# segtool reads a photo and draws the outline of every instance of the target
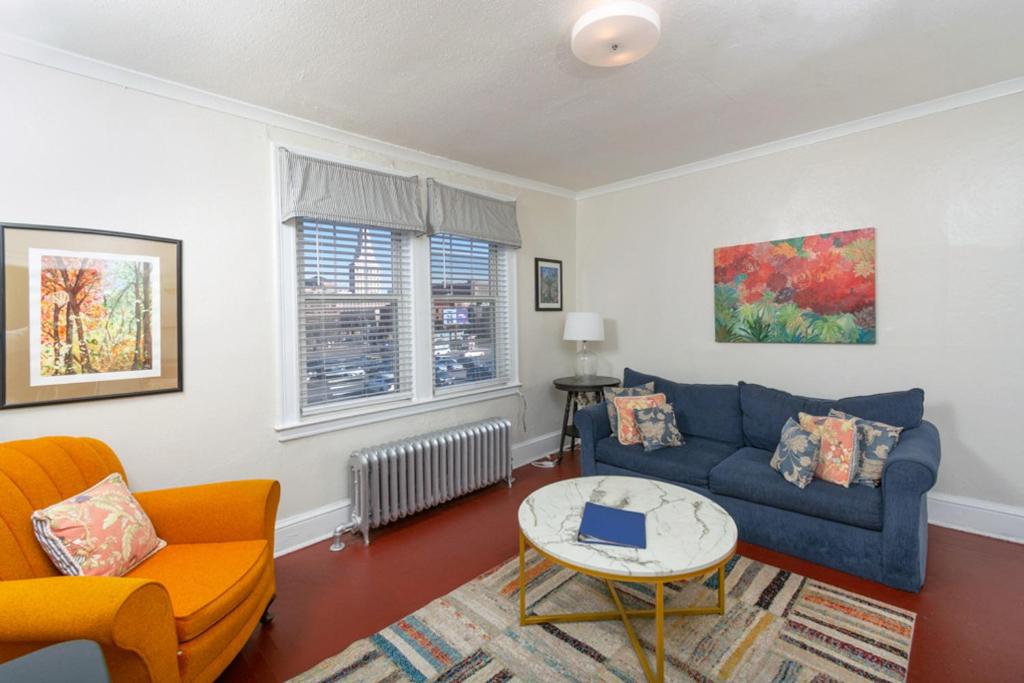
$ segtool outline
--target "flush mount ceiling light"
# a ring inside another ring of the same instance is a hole
[[[660,17],[652,8],[637,2],[612,2],[600,6],[584,14],[575,24],[572,32],[571,45],[574,55],[582,61],[593,66],[610,67],[630,64],[642,58],[653,50],[660,38]]]

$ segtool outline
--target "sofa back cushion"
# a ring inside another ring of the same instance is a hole
[[[781,430],[789,418],[797,419],[800,412],[821,416],[827,415],[832,408],[858,417],[909,429],[919,426],[923,418],[924,391],[918,388],[902,391],[837,399],[822,399],[801,396],[756,384],[739,382],[739,393],[742,416],[742,429],[746,444],[773,452],[779,442]]]
[[[738,385],[689,384],[675,382],[627,368],[624,371],[623,386],[633,386],[654,380],[656,392],[666,394],[667,402],[674,406],[678,428],[684,436],[697,436],[740,446],[743,442],[743,429]]]

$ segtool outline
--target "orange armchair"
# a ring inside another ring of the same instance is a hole
[[[86,438],[48,437],[0,444],[0,663],[53,643],[82,638],[99,642],[114,681],[213,681],[241,649],[260,619],[269,620],[269,605],[275,594],[273,555],[274,527],[280,491],[278,482],[266,480],[241,481],[176,488],[135,494],[167,546],[123,577],[61,577],[35,539],[30,514],[81,491],[113,472],[125,473],[113,451],[101,441]]]

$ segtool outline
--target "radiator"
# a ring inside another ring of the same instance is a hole
[[[511,487],[513,481],[510,442],[511,422],[507,419],[494,418],[356,451],[350,457],[350,492],[353,506],[351,520],[335,529],[331,551],[339,551],[345,547],[340,538],[345,532],[360,532],[368,545],[370,530],[503,480]]]

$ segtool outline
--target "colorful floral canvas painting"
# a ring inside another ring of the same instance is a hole
[[[717,342],[778,343],[827,343],[872,344],[876,339],[875,308],[875,228],[860,229],[718,248],[714,251],[715,333]]]

